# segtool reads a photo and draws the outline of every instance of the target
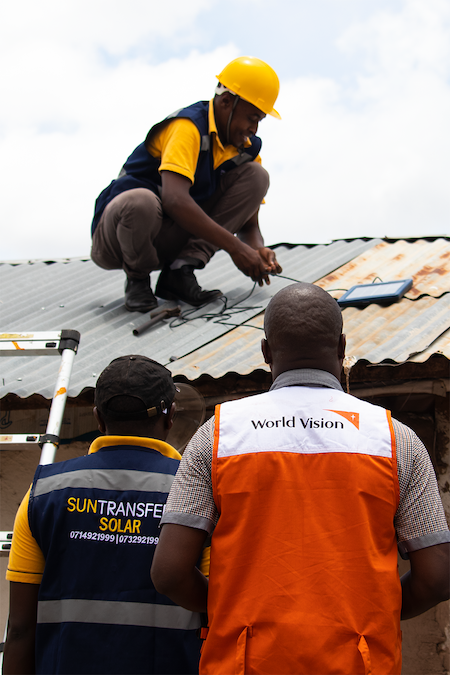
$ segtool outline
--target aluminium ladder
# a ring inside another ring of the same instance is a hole
[[[45,434],[0,434],[0,443],[8,445],[21,444],[39,444],[41,448],[41,454],[39,464],[48,464],[53,463],[60,438],[59,438],[67,396],[67,392],[75,356],[77,352],[80,339],[80,332],[73,330],[61,330],[53,332],[42,332],[0,333],[0,356],[20,356],[61,355],[61,361],[49,414],[47,426]],[[12,532],[0,532],[0,551],[8,551],[11,546]]]
[[[61,363],[59,369],[45,434],[0,434],[0,443],[9,445],[29,443],[39,444],[41,448],[41,454],[39,464],[52,464],[59,444],[59,438],[67,396],[67,392],[75,356],[77,352],[80,339],[80,332],[73,330],[61,330],[56,332],[14,333],[0,333],[0,356],[24,356],[61,355]],[[0,551],[7,555],[11,547],[12,532],[0,531]],[[4,642],[0,642],[0,668],[2,667]],[[6,640],[7,624],[5,625],[4,640]]]

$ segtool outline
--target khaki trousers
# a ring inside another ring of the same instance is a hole
[[[91,254],[92,260],[103,269],[123,269],[130,278],[146,278],[150,272],[172,262],[176,259],[182,259],[203,268],[218,249],[203,239],[197,239],[164,214],[160,198],[148,189],[137,188],[121,193],[108,204],[93,235]],[[269,187],[269,177],[267,172],[259,163],[249,162],[235,168],[222,176],[219,187],[211,198],[200,206],[216,223],[235,235],[258,209]]]

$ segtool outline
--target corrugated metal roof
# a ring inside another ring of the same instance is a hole
[[[448,239],[439,238],[431,242],[423,240],[412,242],[401,240],[391,243],[384,241],[380,243],[372,249],[363,253],[331,274],[326,276],[318,282],[321,287],[332,292],[334,297],[340,297],[343,289],[347,290],[354,285],[371,283],[375,280],[390,281],[409,278],[413,278],[413,285],[405,297],[415,299],[424,294],[437,297],[450,290],[450,247]],[[341,289],[335,293],[332,289]]]
[[[0,264],[0,284],[2,291],[1,316],[2,332],[51,331],[62,329],[77,329],[81,335],[80,347],[75,362],[68,396],[76,396],[86,387],[95,386],[97,377],[112,358],[129,353],[142,353],[170,366],[174,376],[181,371],[177,360],[206,347],[210,351],[220,337],[262,312],[274,294],[293,280],[315,281],[379,244],[380,240],[356,240],[348,242],[341,240],[328,245],[285,247],[276,247],[277,256],[283,268],[283,277],[274,277],[270,286],[252,290],[254,284],[236,269],[228,255],[223,252],[217,253],[205,269],[196,274],[203,288],[221,288],[227,298],[227,319],[217,317],[197,318],[181,325],[178,319],[161,323],[138,337],[133,336],[132,330],[147,321],[149,314],[129,313],[123,305],[124,275],[122,271],[106,271],[99,268],[91,261],[76,260],[65,263]],[[18,358],[1,358],[1,374],[0,398],[12,392],[22,397],[37,393],[51,399],[59,365],[57,358],[22,356]],[[235,345],[224,371],[223,352],[217,353],[214,363],[209,359],[195,369],[194,378],[205,372],[216,378],[228,371],[247,372],[248,353],[242,344],[240,359]],[[224,304],[219,301],[207,308],[211,312],[219,312]],[[205,314],[203,309],[193,315]],[[182,304],[183,309],[191,308]]]
[[[415,302],[405,299],[399,303],[386,307],[371,305],[363,310],[352,308],[344,309],[344,331],[347,337],[347,357],[352,359],[353,364],[360,360],[366,360],[372,364],[388,361],[399,363],[407,361],[424,362],[433,354],[443,354],[450,360],[450,330],[448,330],[450,319],[450,293],[439,299],[425,297]],[[212,376],[217,378],[228,372],[238,372],[243,375],[248,374],[259,368],[268,369],[263,359],[260,348],[260,342],[263,335],[263,316],[259,316],[215,341],[213,346],[204,347],[176,362],[172,367],[174,374],[183,375],[189,379],[195,379],[203,372],[207,372]]]
[[[261,340],[264,335],[263,330],[264,315],[260,315],[249,321],[246,325],[237,327],[211,344],[201,348],[170,365],[173,375],[182,375],[192,381],[204,373],[208,373],[212,378],[218,378],[229,372],[236,372],[242,375],[247,375],[257,369],[269,370],[264,361],[260,347]]]
[[[355,308],[347,308],[343,311],[344,327],[347,338],[347,357],[366,360],[373,364],[388,360],[400,363],[413,358],[417,361],[426,361],[425,350],[428,354],[440,352],[450,358],[450,296],[450,292],[438,299],[426,296],[414,302],[406,298],[388,307],[372,304],[362,310]],[[441,337],[440,350],[438,350],[435,341]],[[433,351],[429,350],[433,344]]]
[[[371,283],[374,277],[379,276],[385,281],[412,277],[414,281],[413,288],[400,302],[385,308],[374,304],[364,309],[346,308],[343,313],[345,330],[347,337],[347,356],[354,362],[364,359],[373,364],[389,361],[400,363],[407,361],[424,362],[433,354],[442,354],[450,360],[450,280],[450,242],[444,238],[430,242],[423,240],[412,243],[403,241],[393,243],[383,242],[366,251],[331,274],[317,281],[318,285],[328,290],[339,287],[344,290],[332,294],[338,297],[351,286],[361,283]],[[258,368],[266,368],[260,350],[261,331],[263,326],[263,316],[258,316],[245,326],[238,328],[217,340],[214,344],[213,350],[202,348],[178,361],[174,372],[193,379],[202,372],[207,372],[214,377],[219,377],[227,372],[237,372],[247,374]]]

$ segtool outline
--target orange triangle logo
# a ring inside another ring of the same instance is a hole
[[[349,421],[359,430],[359,413],[345,411],[331,410],[328,409],[329,412],[333,412],[343,417]]]

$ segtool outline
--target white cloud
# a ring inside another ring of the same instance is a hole
[[[189,40],[189,31],[193,28],[200,12],[213,6],[215,0],[192,0],[188,3],[183,0],[166,0],[160,3],[153,0],[132,0],[127,3],[115,0],[41,0],[37,2],[30,0],[15,0],[15,3],[2,3],[0,10],[0,34],[2,49],[10,49],[19,44],[23,46],[31,41],[72,47],[82,52],[92,49],[102,49],[113,55],[122,56],[146,45],[149,54],[152,49],[152,40],[171,40],[175,36],[180,40]],[[32,56],[31,48],[27,55]]]
[[[355,58],[361,58],[362,66],[358,78],[347,86],[325,79],[302,78],[284,85],[278,108],[283,112],[283,129],[272,126],[265,132],[267,164],[277,168],[262,219],[266,232],[276,232],[277,241],[306,242],[353,236],[415,236],[450,233],[450,196],[447,185],[450,168],[450,133],[447,121],[450,113],[450,89],[447,77],[450,65],[449,50],[450,38],[449,5],[439,0],[412,0],[398,14],[383,12],[363,24],[353,26],[340,40],[340,46]],[[286,134],[292,139],[288,147],[283,139]]]
[[[4,159],[0,169],[0,182],[7,187],[0,198],[5,233],[2,249],[2,259],[13,259],[87,255],[90,248],[90,225],[96,196],[118,173],[128,154],[142,141],[151,125],[181,105],[212,96],[215,83],[214,73],[238,53],[233,46],[219,47],[210,54],[201,54],[193,49],[187,58],[172,58],[158,65],[149,58],[134,54],[131,48],[157,34],[159,39],[175,39],[178,31],[189,26],[199,9],[209,4],[203,0],[191,3],[169,2],[159,8],[149,24],[137,20],[148,12],[149,2],[130,2],[125,13],[124,4],[104,2],[56,3],[49,0],[39,5],[21,2],[17,4],[31,8],[23,28],[19,31],[19,8],[15,5],[8,17],[9,28],[18,40],[13,39],[3,23],[0,40],[5,39],[2,48],[2,61],[10,63],[3,86],[3,97],[7,104],[0,109],[0,153]],[[117,53],[130,51],[114,63],[103,57],[102,49]],[[121,16],[127,17],[128,30],[121,31]],[[36,20],[40,31],[33,30]]]
[[[354,56],[358,53],[362,56],[365,66],[373,77],[382,76],[384,85],[394,84],[401,78],[409,78],[412,73],[418,69],[423,69],[443,77],[448,76],[450,65],[450,44],[448,39],[450,26],[450,6],[447,0],[405,0],[403,11],[396,13],[383,11],[373,16],[369,21],[351,26],[338,41],[339,48]]]

